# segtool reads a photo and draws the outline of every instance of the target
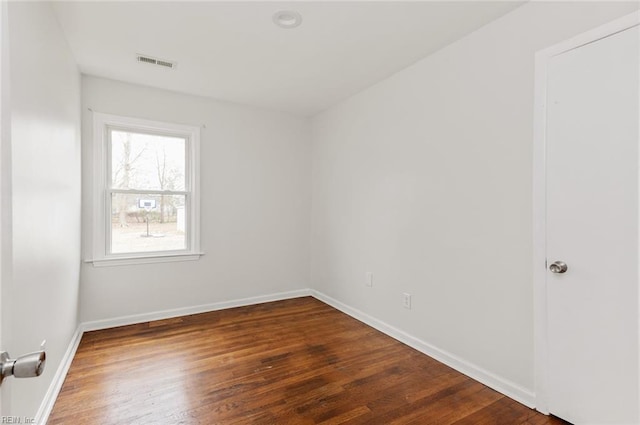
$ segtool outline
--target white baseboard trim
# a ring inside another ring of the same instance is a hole
[[[85,322],[81,324],[83,332],[105,329],[157,320],[161,320],[175,317],[208,312],[263,303],[307,296],[311,296],[311,291],[307,289],[296,290],[240,299],[239,299],[187,307],[159,311],[118,317],[109,319]]]
[[[535,408],[535,393],[481,368],[454,355],[425,342],[363,312],[351,307],[316,290],[310,290],[311,295],[315,298],[372,327],[397,340],[429,356],[454,369],[507,396],[531,408]]]
[[[83,333],[81,326],[78,326],[71,339],[68,347],[56,371],[53,379],[35,416],[35,423],[39,425],[45,425],[51,412],[68,372],[82,337]]]

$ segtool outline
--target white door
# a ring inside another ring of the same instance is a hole
[[[567,264],[567,271],[563,273],[546,272],[548,405],[550,413],[576,424],[639,424],[639,261],[639,156],[640,34],[636,26],[557,55],[549,60],[547,69],[546,160],[546,250],[548,267],[558,260]]]
[[[6,159],[2,156],[7,151],[3,148],[9,141],[10,135],[9,128],[10,120],[8,108],[8,84],[9,80],[8,75],[8,46],[7,37],[8,33],[7,6],[5,1],[0,4],[0,266],[2,266],[3,262],[2,250],[5,245],[2,240],[8,236],[3,234],[4,224],[4,219],[2,216],[3,201],[6,195],[3,191],[3,182],[4,171],[2,165]],[[0,418],[9,414],[9,385],[5,383],[0,389]],[[1,278],[7,272],[0,267],[0,352],[5,349],[2,337],[2,325],[1,321],[2,315],[1,309],[3,300],[3,294],[6,298],[6,292],[3,285],[8,283]]]

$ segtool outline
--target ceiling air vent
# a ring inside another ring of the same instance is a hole
[[[176,62],[172,62],[167,60],[161,59],[156,58],[144,55],[137,55],[137,61],[140,62],[159,66],[171,69],[173,69],[177,66]]]

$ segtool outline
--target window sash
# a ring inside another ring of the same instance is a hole
[[[188,253],[192,251],[192,227],[191,218],[192,198],[191,194],[183,191],[146,191],[124,190],[111,190],[109,189],[105,191],[105,218],[104,222],[105,228],[105,258],[122,258],[173,255]],[[112,253],[112,232],[113,228],[111,219],[113,206],[112,202],[114,193],[153,195],[174,195],[185,196],[185,245],[184,249],[174,250],[124,252]]]
[[[106,177],[106,187],[111,190],[130,190],[143,191],[148,190],[140,188],[118,189],[113,187],[112,174],[113,176],[112,151],[112,134],[113,130],[144,135],[173,137],[184,140],[185,162],[184,182],[185,188],[184,192],[191,192],[192,184],[192,157],[191,153],[192,146],[191,137],[175,132],[159,130],[155,131],[133,128],[133,125],[128,127],[123,125],[114,126],[112,125],[106,125]],[[148,189],[155,192],[158,190]]]
[[[108,194],[114,193],[133,194],[139,194],[162,195],[187,195],[191,194],[191,191],[185,191],[151,190],[126,189],[106,189]]]

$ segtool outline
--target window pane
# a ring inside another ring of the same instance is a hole
[[[111,140],[111,172],[112,188],[123,189],[164,190],[185,190],[185,173],[186,167],[185,154],[186,142],[184,138],[144,134],[118,130],[110,130]]]
[[[185,195],[112,194],[111,215],[111,254],[182,250],[186,249],[186,222]]]

